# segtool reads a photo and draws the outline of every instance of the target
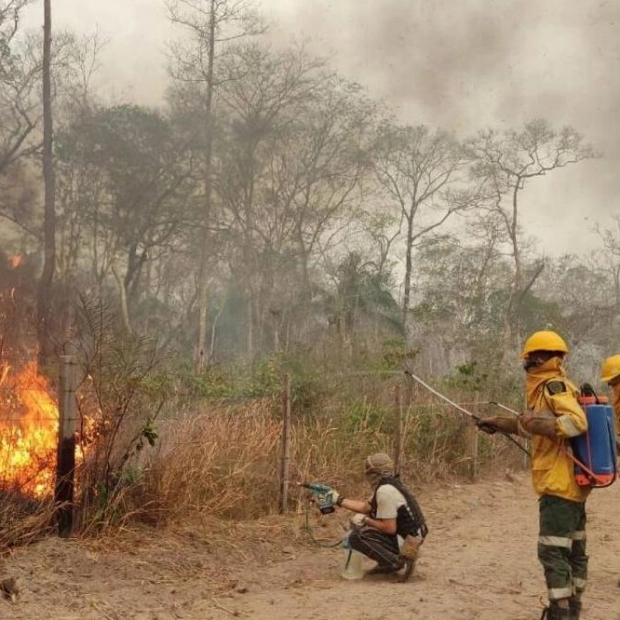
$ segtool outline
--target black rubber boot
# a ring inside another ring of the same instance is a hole
[[[582,603],[580,599],[572,597],[569,601],[569,620],[580,620],[580,616],[582,607]]]
[[[570,620],[571,616],[568,614],[570,613],[568,608],[562,608],[558,606],[553,603],[544,609],[542,614],[540,620]]]

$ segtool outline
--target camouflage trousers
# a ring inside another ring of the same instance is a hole
[[[586,514],[585,503],[574,502],[559,497],[544,495],[539,499],[539,524],[538,557],[543,567],[550,601],[574,597],[578,599],[586,588],[588,557],[586,553]]]

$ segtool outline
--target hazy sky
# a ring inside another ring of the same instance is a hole
[[[552,254],[595,247],[596,239],[590,231],[595,221],[605,224],[620,209],[620,0],[256,0],[256,4],[274,24],[270,35],[279,42],[305,38],[319,53],[331,55],[333,66],[346,77],[367,86],[369,94],[392,105],[404,121],[454,129],[463,137],[485,126],[516,127],[533,117],[544,117],[557,126],[571,124],[606,155],[603,159],[582,163],[539,179],[524,192],[522,205],[528,217],[530,232],[547,243]],[[102,57],[101,81],[107,91],[117,98],[151,104],[160,102],[166,82],[164,48],[173,36],[162,0],[52,0],[55,25],[88,34],[98,27],[109,41]],[[40,2],[30,8],[27,26],[37,26],[43,10]]]

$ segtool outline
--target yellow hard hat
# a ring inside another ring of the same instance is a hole
[[[620,376],[620,355],[614,355],[604,360],[601,367],[601,381],[607,383]]]
[[[524,358],[534,351],[556,351],[564,353],[568,353],[568,348],[564,340],[556,333],[552,331],[539,331],[534,333],[525,341],[521,356]]]

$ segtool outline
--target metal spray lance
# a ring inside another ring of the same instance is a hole
[[[436,390],[414,374],[409,370],[405,368],[404,373],[409,379],[415,381],[436,396],[467,416],[478,422],[481,418],[464,408]],[[499,429],[496,431],[504,436],[526,454],[529,456],[529,451],[520,443],[513,438],[510,434]]]

